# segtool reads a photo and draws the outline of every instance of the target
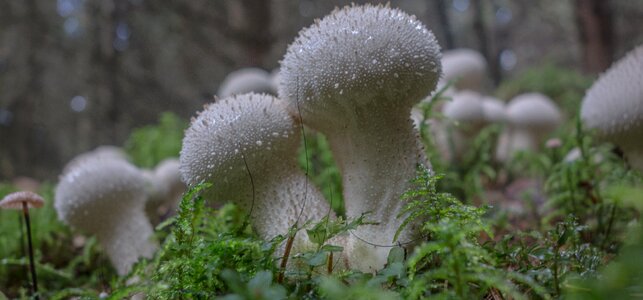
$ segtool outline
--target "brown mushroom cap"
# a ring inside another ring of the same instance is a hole
[[[16,192],[6,195],[0,202],[0,208],[5,209],[23,209],[23,203],[26,202],[29,208],[41,208],[44,204],[44,200],[42,197],[35,193],[27,191],[19,191],[21,192]]]

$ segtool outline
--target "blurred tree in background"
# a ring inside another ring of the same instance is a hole
[[[349,4],[350,1],[277,0],[188,0],[166,1],[132,0],[0,0],[0,180],[20,176],[50,179],[56,177],[64,163],[77,154],[102,144],[122,145],[133,128],[155,122],[162,111],[172,111],[186,120],[209,101],[227,73],[241,67],[256,66],[269,70],[276,68],[287,47],[299,30],[338,6]],[[612,60],[643,41],[643,34],[638,30],[643,24],[643,2],[627,0],[539,0],[393,0],[390,4],[415,15],[434,30],[444,49],[467,47],[480,50],[490,62],[490,86],[529,67],[547,61],[561,67],[583,70],[594,74],[606,68]],[[386,1],[354,1],[358,3],[382,3]]]

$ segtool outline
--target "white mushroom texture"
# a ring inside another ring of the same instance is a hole
[[[586,128],[594,129],[601,139],[612,142],[621,148],[632,165],[642,171],[643,169],[643,44],[631,51],[609,68],[592,86],[586,93],[581,106],[581,118]]]
[[[274,89],[273,89],[271,76],[267,71],[257,68],[244,68],[232,72],[228,74],[221,84],[218,91],[218,96],[221,98],[233,95],[243,94],[252,92],[259,93],[275,93]]]
[[[150,258],[159,246],[152,240],[153,230],[144,212],[144,207],[146,199],[145,182],[140,171],[129,163],[123,160],[95,157],[85,159],[72,166],[61,178],[55,193],[55,201],[54,205],[60,219],[64,222],[75,228],[95,235],[119,274],[124,275],[130,271],[132,265],[141,257]]]
[[[289,229],[298,222],[302,224],[308,220],[320,220],[330,212],[328,204],[299,168],[295,158],[300,139],[300,126],[287,111],[284,103],[270,95],[244,94],[223,99],[207,106],[192,123],[186,132],[180,157],[180,170],[184,181],[190,185],[205,181],[213,184],[205,196],[217,201],[231,201],[251,213],[252,225],[261,237],[268,239],[288,233]],[[304,245],[308,244],[305,231],[297,234],[296,245]]]
[[[385,264],[389,247],[380,247],[393,244],[394,233],[405,217],[397,217],[404,205],[399,196],[409,187],[408,181],[415,176],[416,165],[424,163],[424,153],[410,119],[411,108],[434,89],[440,75],[440,48],[433,34],[417,19],[397,9],[381,6],[364,5],[346,7],[335,11],[302,31],[289,47],[281,65],[280,97],[289,101],[291,111],[301,114],[303,122],[326,135],[342,173],[347,217],[356,217],[371,211],[370,219],[378,221],[380,225],[362,226],[353,233],[378,247],[354,238],[348,258],[350,266],[365,271],[377,270]],[[407,243],[414,239],[414,228],[407,228],[400,237],[400,242]]]

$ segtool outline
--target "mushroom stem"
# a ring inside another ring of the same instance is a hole
[[[327,136],[343,176],[346,212],[348,218],[355,218],[366,212],[370,212],[366,219],[377,221],[380,225],[362,225],[352,233],[359,238],[354,240],[354,247],[358,247],[357,253],[351,253],[351,265],[361,270],[376,270],[384,266],[391,245],[395,245],[394,235],[404,220],[404,216],[398,216],[406,204],[401,199],[402,194],[408,189],[410,180],[414,179],[417,166],[426,162],[425,157],[412,122],[408,116],[408,108],[400,108],[401,112],[393,112],[396,108],[391,106],[389,110],[375,110],[365,113],[359,111],[369,109],[361,106],[355,113],[355,119],[345,118],[346,122],[331,130],[336,134]],[[413,240],[413,229],[407,227],[398,237],[399,243],[406,244]],[[375,128],[367,130],[364,125]]]
[[[267,176],[254,176],[255,202],[251,202],[253,191],[249,188],[245,189],[241,188],[253,186],[249,182],[236,185],[229,190],[214,191],[217,195],[214,199],[221,199],[226,195],[234,195],[239,198],[227,199],[238,204],[251,214],[250,219],[257,233],[268,241],[278,235],[282,235],[288,232],[292,226],[298,226],[310,220],[318,221],[330,212],[321,194],[300,170],[296,162],[274,161],[275,165],[269,166],[264,166],[259,169],[253,168],[249,170],[254,174],[271,174]],[[297,252],[313,248],[312,244],[308,240],[308,236],[305,231],[301,231],[295,236],[289,237],[286,243],[277,251],[287,257],[291,247]],[[263,199],[285,199],[286,203],[281,203],[277,208],[273,203],[267,202]],[[237,192],[232,194],[231,189]]]
[[[143,212],[128,210],[124,210],[122,214],[129,214],[129,216],[123,216],[119,221],[105,226],[110,230],[96,230],[96,235],[99,242],[107,254],[118,274],[122,276],[130,272],[132,266],[138,261],[140,257],[151,258],[154,254],[158,246],[153,240],[153,229],[147,220]]]
[[[27,231],[28,247],[30,264],[30,268],[32,283],[32,291],[35,299],[39,299],[38,293],[38,289],[36,272],[33,252],[33,248],[31,234],[31,230],[29,212],[28,205],[25,200],[22,204],[22,209],[25,220]]]

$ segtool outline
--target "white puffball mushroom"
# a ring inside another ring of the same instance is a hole
[[[487,123],[504,123],[507,119],[507,115],[504,102],[496,98],[488,96],[482,97],[482,105],[484,117]]]
[[[79,230],[95,235],[120,276],[128,273],[133,265],[140,257],[151,258],[158,247],[153,238],[153,229],[144,212],[144,208],[147,196],[145,190],[145,181],[140,171],[135,167],[124,160],[93,157],[81,161],[74,165],[61,177],[55,192],[55,201],[54,205],[60,219],[65,223]]]
[[[205,181],[214,185],[203,194],[209,199],[222,202],[231,201],[250,213],[251,223],[258,234],[263,238],[269,240],[278,235],[285,235],[294,224],[302,225],[309,220],[318,221],[331,212],[328,203],[300,169],[296,160],[297,152],[300,142],[301,126],[288,112],[284,103],[275,97],[263,94],[243,94],[219,100],[209,105],[192,121],[191,125],[186,131],[180,156],[180,169],[183,181],[190,185]],[[306,232],[301,230],[296,236],[294,250],[309,245]]]
[[[483,108],[482,96],[476,92],[470,91],[464,91],[456,93],[452,98],[452,101],[447,102],[443,107],[442,113],[447,119],[443,127],[445,131],[446,140],[440,140],[436,135],[436,140],[438,148],[446,148],[439,151],[449,155],[445,158],[449,160],[460,159],[464,154],[482,128],[486,125],[486,121]]]
[[[257,93],[274,93],[270,74],[265,70],[257,68],[243,68],[229,73],[222,82],[217,93],[220,98],[228,97],[228,96],[248,93],[252,92]]]
[[[541,147],[546,137],[554,131],[562,122],[562,116],[557,106],[551,99],[544,95],[539,93],[526,93],[514,97],[508,104],[506,109],[507,115],[507,126],[499,141],[498,151],[496,155],[498,160],[503,161],[508,161],[515,152],[528,150],[531,151],[538,151]]]
[[[457,122],[462,131],[475,135],[486,123],[483,107],[482,96],[476,92],[470,91],[463,91],[455,94],[451,100],[445,104],[442,111],[444,116],[453,121]]]
[[[455,80],[454,87],[459,90],[469,90],[483,92],[485,80],[487,76],[487,62],[483,55],[477,51],[472,49],[461,48],[445,51],[442,56],[442,68],[444,73],[443,80],[444,84],[452,80]]]
[[[433,91],[441,73],[440,48],[432,32],[414,17],[391,7],[369,5],[353,6],[337,9],[311,26],[302,30],[288,49],[281,63],[280,99],[288,100],[292,113],[300,113],[303,123],[322,133],[327,137],[342,174],[346,212],[350,219],[367,212],[371,213],[367,218],[381,224],[361,226],[353,231],[347,251],[348,266],[367,272],[378,270],[384,266],[395,233],[406,216],[397,217],[406,203],[399,198],[409,187],[409,181],[416,176],[416,166],[425,163],[424,153],[410,117],[412,107]],[[398,241],[405,246],[416,240],[417,228],[409,226],[402,232]]]
[[[180,163],[178,159],[174,158],[169,158],[160,162],[153,171],[143,170],[148,183],[148,199],[146,205],[146,211],[148,216],[153,224],[157,224],[160,216],[166,213],[175,211],[177,205],[186,189],[186,185],[182,182],[179,169]]]
[[[643,171],[643,86],[642,82],[643,74],[643,45],[637,47],[612,65],[606,72],[601,75],[586,93],[581,106],[581,118],[585,127],[595,131],[599,139],[613,143],[621,148],[632,167]]]

